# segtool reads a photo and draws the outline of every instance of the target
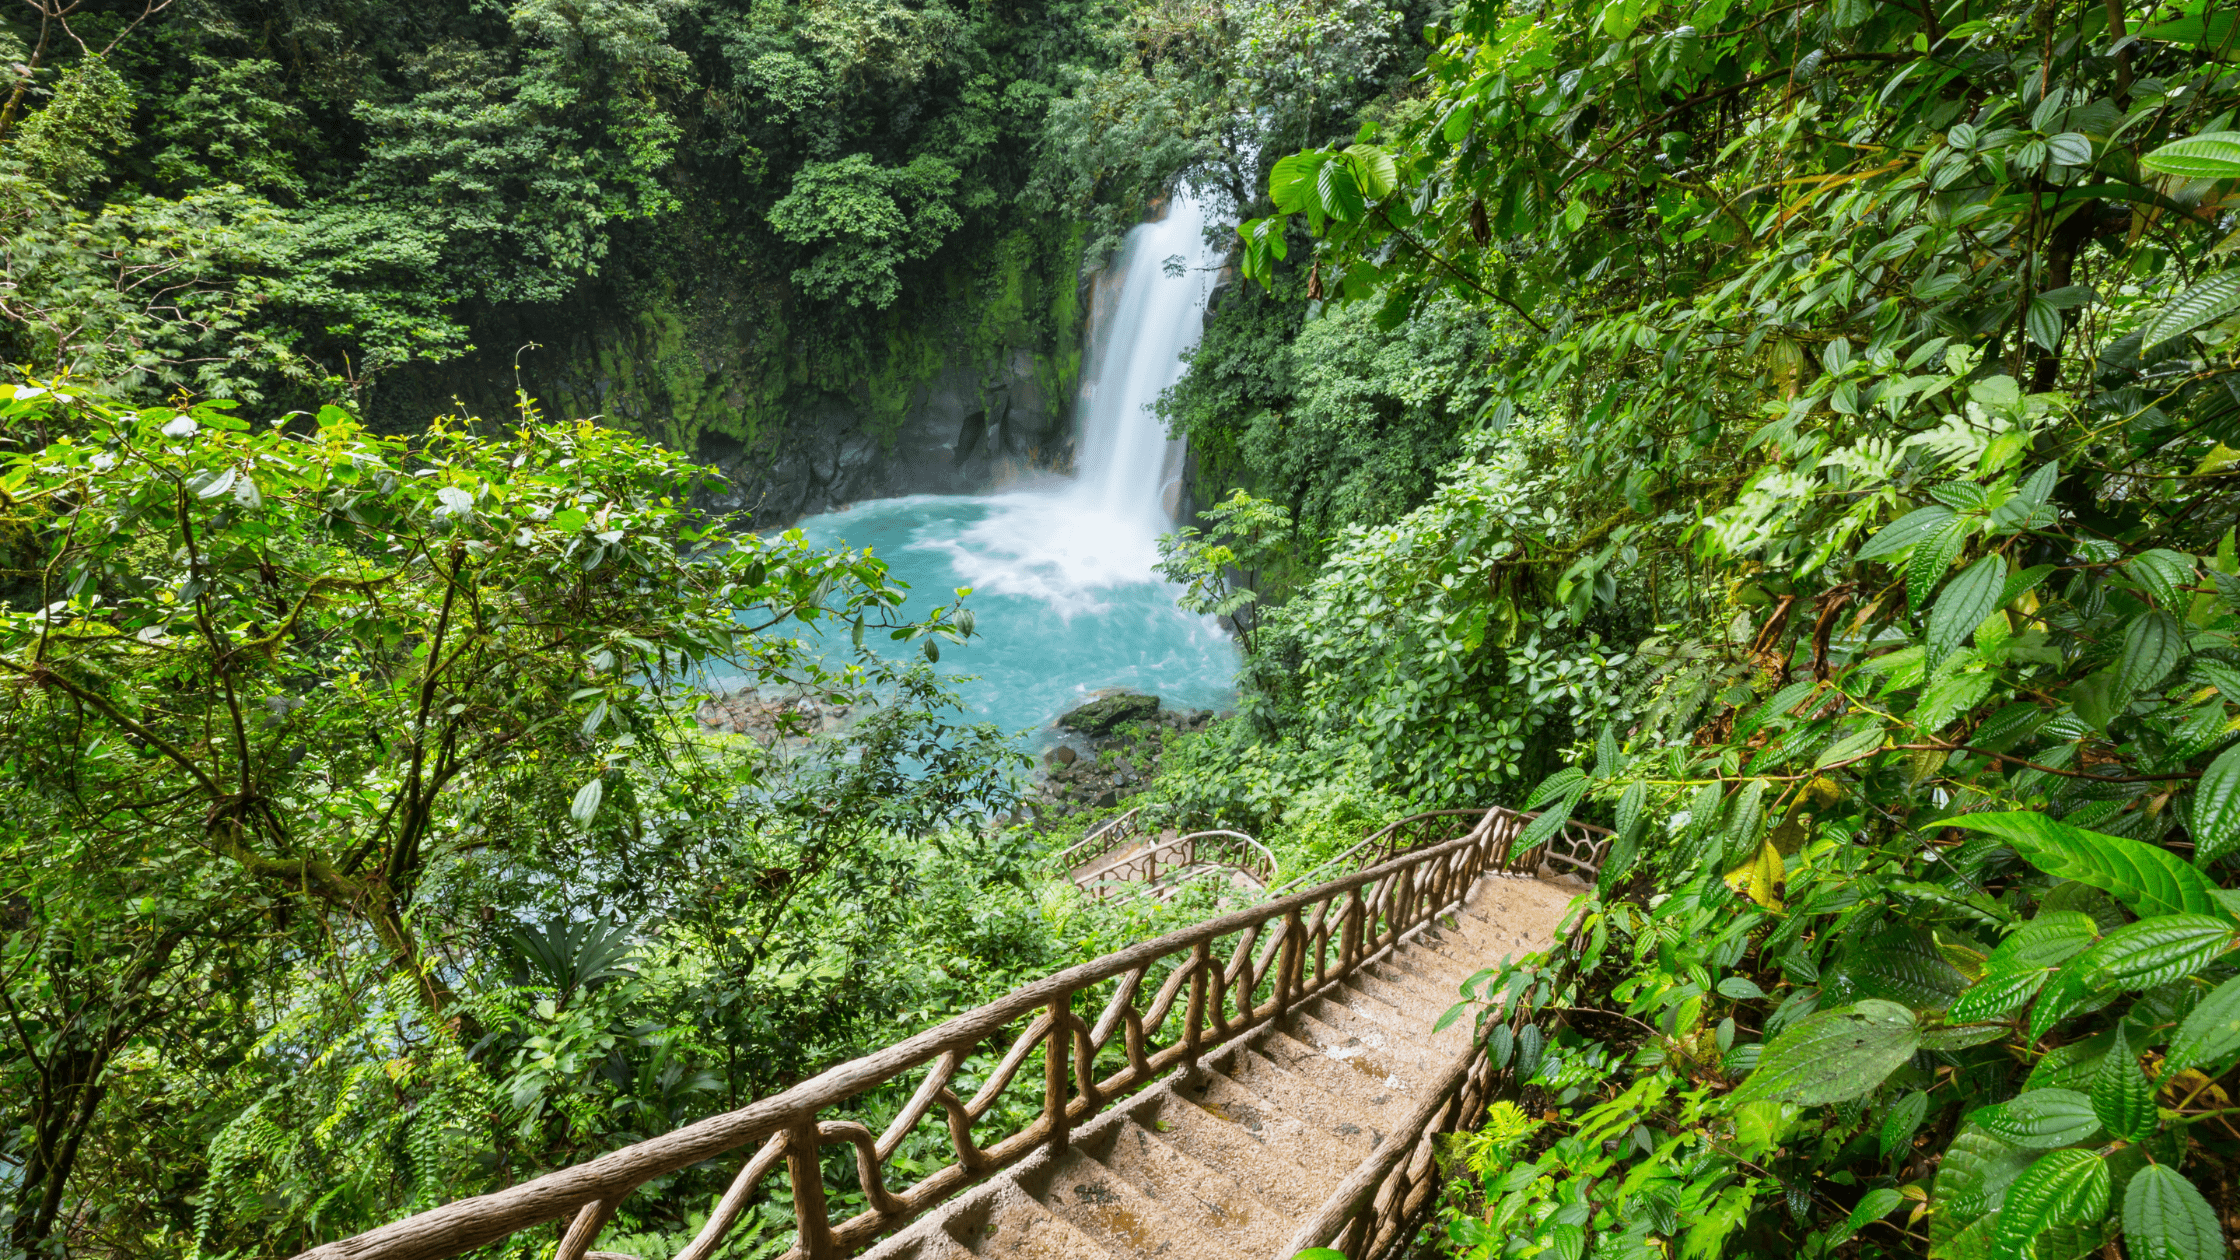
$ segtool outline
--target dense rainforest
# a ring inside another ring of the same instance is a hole
[[[1447,1153],[1447,1184],[1413,1251],[1486,1260],[1898,1254],[1969,1260],[2213,1260],[2240,1223],[2240,965],[2240,270],[2240,16],[2210,3],[1776,0],[1041,5],[657,0],[448,7],[31,1],[7,19],[15,86],[0,116],[0,311],[12,381],[1,409],[0,1232],[23,1254],[285,1255],[709,1116],[1221,902],[1085,902],[1044,860],[1086,825],[1019,822],[1032,771],[1008,734],[968,720],[922,660],[976,634],[971,597],[910,602],[884,559],[772,532],[705,461],[827,421],[893,434],[926,384],[960,364],[988,391],[1022,349],[1046,399],[1077,373],[1083,282],[1129,226],[1179,191],[1220,206],[1233,268],[1160,415],[1190,445],[1195,511],[1161,546],[1184,606],[1223,618],[1243,652],[1235,715],[1202,732],[1165,731],[1160,772],[1115,807],[1260,836],[1291,874],[1412,809],[1505,803],[1610,827],[1614,847],[1564,946],[1473,977],[1449,1018],[1482,1021],[1511,1087]],[[717,660],[869,713],[845,732],[760,743],[710,737],[690,720],[700,670]],[[724,1177],[696,1168],[634,1194],[599,1246],[668,1260],[705,1218]],[[789,1207],[759,1202],[725,1255],[782,1252]],[[811,650],[834,627],[919,656]],[[824,1167],[836,1199],[864,1193],[836,1151]]]

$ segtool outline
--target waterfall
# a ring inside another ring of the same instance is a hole
[[[1174,603],[1179,590],[1158,578],[1156,538],[1172,526],[1169,492],[1179,472],[1180,443],[1170,443],[1152,405],[1186,370],[1182,356],[1196,345],[1219,257],[1202,240],[1207,217],[1199,204],[1177,195],[1162,219],[1132,229],[1102,285],[1076,413],[1080,429],[1076,477],[1003,493],[973,496],[915,496],[868,503],[802,521],[799,527],[812,544],[869,547],[918,592],[903,611],[918,615],[958,587],[969,587],[980,633],[967,644],[944,651],[937,669],[974,677],[957,685],[967,708],[1007,729],[1038,728],[1097,688],[1120,687],[1157,694],[1174,706],[1219,707],[1231,698],[1238,651],[1212,618],[1183,613]],[[1170,276],[1167,264],[1179,255],[1182,270]]]
[[[1170,475],[1179,472],[1179,443],[1170,442],[1151,406],[1183,373],[1182,357],[1199,341],[1205,305],[1219,257],[1205,246],[1203,207],[1178,194],[1163,219],[1131,230],[1112,268],[1121,277],[1117,302],[1101,324],[1082,382],[1078,497],[1103,517],[1116,521],[1140,520],[1153,535],[1170,525],[1170,511],[1161,494]],[[1184,269],[1179,277],[1165,274],[1170,261],[1179,259]]]

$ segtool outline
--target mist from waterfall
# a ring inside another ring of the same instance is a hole
[[[871,502],[804,520],[799,526],[812,544],[869,547],[930,604],[947,600],[953,587],[970,587],[979,634],[966,645],[944,649],[940,670],[979,676],[958,689],[969,709],[1007,729],[1039,727],[1095,690],[1118,687],[1162,695],[1172,705],[1215,707],[1229,699],[1238,658],[1234,644],[1210,618],[1183,613],[1173,602],[1179,590],[1157,577],[1157,536],[1173,527],[1170,506],[1180,473],[1180,443],[1170,442],[1152,404],[1186,369],[1182,358],[1195,346],[1220,258],[1204,241],[1207,218],[1199,204],[1178,195],[1163,218],[1131,230],[1101,286],[1076,412],[1080,423],[1076,474],[996,495],[915,496]]]

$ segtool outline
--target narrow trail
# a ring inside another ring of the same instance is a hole
[[[1291,1237],[1321,1210],[1353,1169],[1408,1128],[1410,1116],[1448,1069],[1472,1052],[1471,1023],[1465,1019],[1434,1035],[1436,1020],[1455,1003],[1463,979],[1504,959],[1549,948],[1575,889],[1546,879],[1496,875],[1480,880],[1458,912],[1340,985],[1083,1128],[1065,1153],[1028,1159],[867,1253],[878,1260],[1116,1260],[1286,1256]]]

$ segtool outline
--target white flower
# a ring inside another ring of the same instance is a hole
[[[162,427],[161,432],[166,437],[181,439],[194,436],[199,430],[199,425],[195,420],[185,417],[177,417]]]

